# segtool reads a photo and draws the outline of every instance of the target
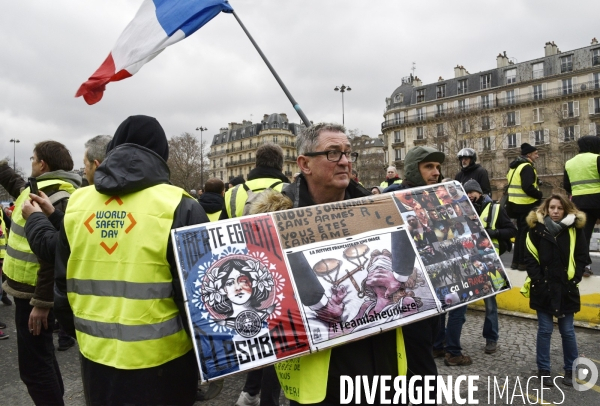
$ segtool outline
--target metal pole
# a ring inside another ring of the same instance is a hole
[[[345,93],[342,89],[341,95],[342,93],[342,101],[343,117],[343,124],[345,127],[345,119],[344,102],[344,93]]]
[[[203,137],[203,131],[207,130],[208,129],[202,126],[201,126],[196,128],[197,131],[201,131],[201,135],[200,139],[201,143],[200,145],[201,151],[201,182],[200,189],[202,189],[204,188],[203,177],[203,145],[202,141]]]
[[[306,127],[310,127],[312,125],[310,121],[304,113],[276,72],[270,63],[244,25],[241,21],[236,12],[234,11],[232,13],[242,28],[269,69],[277,81],[295,109],[304,123]]]

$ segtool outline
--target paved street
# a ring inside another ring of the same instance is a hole
[[[520,394],[527,396],[526,379],[533,374],[535,369],[535,341],[537,324],[536,320],[500,315],[500,339],[497,353],[489,356],[483,352],[485,342],[481,335],[484,314],[476,310],[469,310],[463,331],[462,344],[465,353],[473,358],[473,365],[466,367],[446,367],[441,358],[437,359],[440,374],[455,377],[459,375],[479,375],[477,397],[479,404],[494,404],[493,391],[488,403],[488,376],[493,381],[495,376],[501,387],[508,376],[508,384],[502,401],[497,393],[495,404],[527,404],[535,402],[535,393],[530,384],[528,399],[523,399]],[[14,306],[8,307],[0,304],[0,320],[8,325],[6,331],[11,337],[0,342],[0,405],[32,405],[25,387],[19,379],[16,349],[16,333],[14,327]],[[65,386],[65,404],[70,405],[84,405],[79,366],[77,346],[65,352],[57,352]],[[577,392],[573,389],[560,385],[562,392],[555,388],[544,392],[544,402],[561,403],[564,391],[564,405],[600,405],[600,381],[594,389],[583,392]],[[576,328],[577,337],[580,355],[593,359],[600,369],[600,333],[596,330]],[[226,379],[221,395],[211,401],[196,404],[215,405],[233,405],[243,385],[245,374]],[[555,325],[551,350],[553,374],[562,373],[562,350],[558,330]],[[594,274],[600,275],[596,259]]]

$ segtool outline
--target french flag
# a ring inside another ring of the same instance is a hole
[[[80,86],[75,96],[82,96],[89,105],[94,104],[101,100],[107,83],[121,80],[132,76],[146,63],[154,58],[167,47],[191,35],[222,11],[230,13],[234,11],[227,0],[144,0],[134,19],[130,22],[118,39],[110,54],[98,69],[87,81]]]

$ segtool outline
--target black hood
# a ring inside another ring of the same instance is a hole
[[[162,127],[156,119],[152,117],[141,115],[138,115],[129,117],[119,125],[112,139],[107,146],[106,152],[108,153],[119,145],[126,144],[135,144],[146,148],[153,151],[165,161],[168,161],[169,151],[168,142],[164,131]]]
[[[206,212],[210,214],[214,213],[223,209],[224,205],[224,197],[220,194],[212,192],[205,192],[197,199]]]
[[[596,136],[583,136],[577,140],[578,145],[580,153],[587,153],[587,152],[596,154],[600,154],[600,137]]]
[[[156,153],[142,146],[134,144],[122,144],[111,150],[105,159],[96,170],[94,178],[94,184],[97,191],[104,194],[114,195],[134,193],[155,185],[169,183],[170,173],[169,169],[165,161]]]

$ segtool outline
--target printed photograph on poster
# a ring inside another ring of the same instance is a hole
[[[438,312],[435,297],[416,258],[416,254],[405,227],[396,227],[360,234],[353,237],[303,246],[298,249],[286,250],[287,258],[302,307],[308,332],[314,346],[322,348],[401,325]]]
[[[412,238],[436,295],[445,310],[446,309],[486,297],[493,293],[510,288],[510,283],[492,243],[484,230],[478,217],[460,184],[448,183],[434,186],[393,192],[394,200],[404,220],[408,226],[407,230]]]
[[[182,228],[172,232],[181,273],[187,310],[204,381],[233,373],[253,368],[307,352],[309,348],[306,334],[276,232],[270,216],[264,215]]]

